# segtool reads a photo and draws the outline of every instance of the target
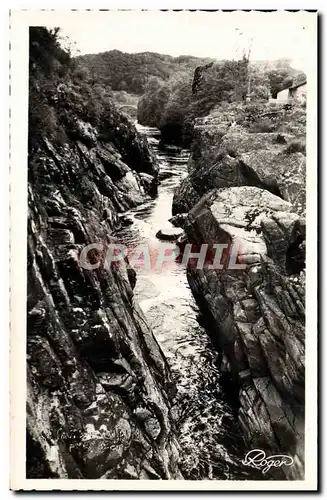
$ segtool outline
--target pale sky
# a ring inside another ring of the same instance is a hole
[[[243,48],[247,49],[253,37],[251,60],[271,60],[281,58],[290,58],[294,67],[307,71],[316,49],[315,27],[316,19],[315,14],[300,12],[293,13],[280,11],[271,13],[259,12],[198,12],[123,11],[111,11],[102,12],[95,11],[65,11],[64,15],[58,11],[53,11],[46,26],[61,26],[63,34],[75,41],[80,53],[98,53],[113,49],[117,49],[126,52],[141,52],[148,51],[169,54],[175,56],[184,54],[222,59],[237,59],[241,57]]]

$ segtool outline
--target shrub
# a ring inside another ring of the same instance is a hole
[[[285,153],[290,154],[292,154],[298,152],[305,154],[306,154],[306,144],[304,140],[298,140],[290,142],[285,151]]]
[[[270,133],[274,131],[275,127],[273,123],[268,119],[267,118],[259,121],[250,126],[250,132],[257,133]]]
[[[277,134],[277,135],[274,141],[272,142],[275,142],[277,144],[287,144],[287,142],[285,138],[282,134]]]

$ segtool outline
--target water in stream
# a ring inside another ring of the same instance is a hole
[[[199,324],[198,317],[199,313],[187,281],[184,266],[176,261],[159,270],[140,268],[137,272],[137,282],[134,293],[169,363],[177,389],[177,394],[173,408],[177,419],[178,437],[181,448],[181,468],[185,479],[254,479],[254,470],[246,467],[241,462],[246,452],[235,414],[225,398],[221,388],[220,375],[217,366],[217,354],[204,328]],[[160,169],[158,196],[154,199],[123,215],[133,223],[116,234],[123,243],[130,245],[145,243],[154,248],[161,244],[155,235],[159,229],[170,226],[171,209],[174,189],[186,174],[189,151],[167,146],[159,146],[160,132],[156,129],[137,125],[138,129],[147,136],[149,144],[159,159]]]

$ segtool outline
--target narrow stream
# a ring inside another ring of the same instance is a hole
[[[181,264],[174,262],[157,271],[140,268],[137,272],[137,282],[134,293],[169,363],[178,390],[174,405],[181,448],[181,468],[185,479],[255,479],[255,470],[247,468],[241,462],[246,452],[235,413],[227,402],[222,392],[219,372],[217,368],[217,354],[206,332],[199,322],[199,312],[186,279],[185,267]],[[137,124],[138,130],[146,135],[149,143],[160,162],[160,180],[158,197],[124,214],[123,218],[129,225],[120,230],[117,235],[126,245],[137,245],[145,242],[152,248],[156,248],[160,243],[155,235],[159,229],[171,226],[168,220],[171,216],[172,201],[174,189],[186,174],[189,151],[159,144],[160,132],[154,128],[144,127]]]

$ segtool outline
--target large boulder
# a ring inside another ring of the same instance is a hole
[[[304,451],[303,446],[304,426],[304,395],[305,287],[304,278],[305,256],[303,249],[305,234],[305,222],[292,210],[292,205],[267,191],[256,187],[243,186],[214,190],[202,198],[188,214],[184,227],[189,242],[197,246],[203,242],[211,244],[223,243],[237,247],[237,264],[243,264],[244,269],[232,269],[228,267],[228,258],[222,269],[212,268],[207,264],[200,270],[190,263],[187,272],[189,283],[202,312],[206,315],[209,333],[221,354],[221,371],[239,386],[239,421],[250,449],[261,446],[267,453],[283,453],[294,456],[295,464],[294,468],[284,467],[280,473],[284,477],[301,479],[304,473]]]
[[[277,151],[281,150],[282,146],[287,143],[285,138],[285,143],[281,143],[278,139],[278,134],[266,133],[248,133],[243,127],[238,127],[236,128],[229,128],[228,132],[222,137],[217,154],[221,153],[228,154],[235,157],[243,153],[250,151],[254,151],[266,149],[276,149]]]
[[[246,167],[248,171],[257,177],[265,188],[277,193],[284,199],[292,203],[295,210],[300,213],[305,209],[306,199],[306,157],[300,152],[289,153],[286,148],[284,151],[278,151],[271,149],[262,149],[241,154],[241,167]]]

